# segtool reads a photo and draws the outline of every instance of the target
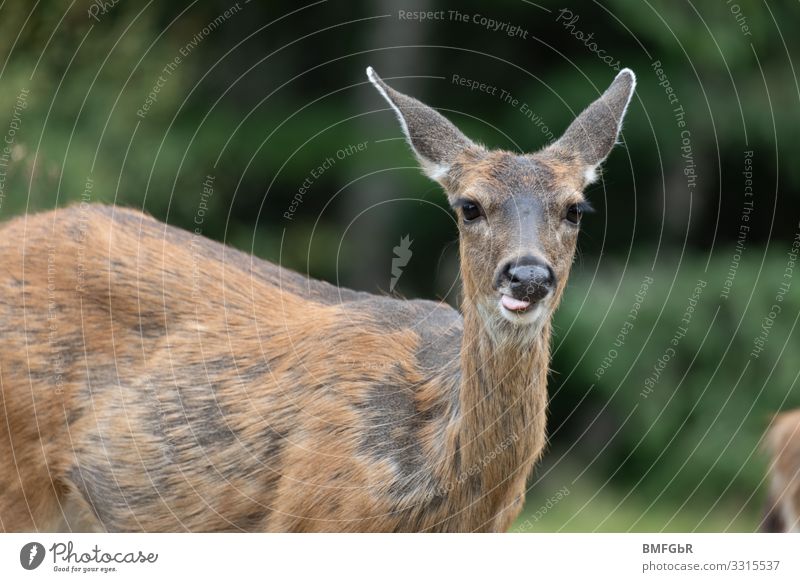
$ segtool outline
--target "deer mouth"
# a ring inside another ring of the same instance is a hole
[[[504,309],[510,312],[520,314],[526,313],[533,304],[529,301],[521,300],[502,293],[500,301],[501,304]]]

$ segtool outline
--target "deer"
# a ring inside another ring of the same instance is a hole
[[[765,435],[763,445],[771,460],[768,470],[769,485],[768,494],[764,516],[760,524],[760,531],[767,533],[800,532],[800,409],[795,409],[775,415]]]
[[[367,78],[392,109],[424,174],[441,185],[458,220],[461,291],[459,311],[440,301],[403,299],[333,286],[159,221],[138,210],[86,202],[6,221],[0,235],[0,326],[0,527],[6,531],[212,532],[505,532],[523,508],[527,480],[545,447],[552,315],[561,299],[575,254],[582,216],[590,207],[584,193],[617,141],[636,83],[633,71],[622,69],[603,93],[573,120],[563,135],[532,154],[489,149],[470,139],[436,110],[396,90],[369,68]]]

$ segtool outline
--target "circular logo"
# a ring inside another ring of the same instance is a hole
[[[37,542],[30,542],[23,546],[20,552],[20,562],[23,568],[27,570],[33,570],[40,566],[45,557],[45,549],[43,545]]]

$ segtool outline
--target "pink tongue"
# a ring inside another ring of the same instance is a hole
[[[507,309],[511,311],[519,311],[527,309],[530,305],[530,302],[519,300],[514,298],[507,295],[502,295],[501,300],[502,305]]]

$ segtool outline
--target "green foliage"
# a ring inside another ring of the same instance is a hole
[[[560,446],[573,446],[572,435],[579,435],[576,448],[584,462],[593,462],[595,468],[647,496],[684,501],[697,497],[708,503],[732,494],[744,502],[759,504],[762,496],[749,497],[763,484],[766,461],[758,443],[774,411],[800,406],[800,391],[795,356],[800,350],[800,338],[796,331],[800,302],[789,245],[781,243],[767,252],[757,247],[747,250],[737,268],[731,269],[732,252],[723,248],[707,263],[706,257],[666,257],[651,270],[652,263],[642,256],[623,264],[605,260],[595,275],[582,268],[571,280],[566,299],[557,316],[553,385],[553,441]],[[731,291],[724,292],[733,271]],[[602,446],[602,457],[593,458]]]

